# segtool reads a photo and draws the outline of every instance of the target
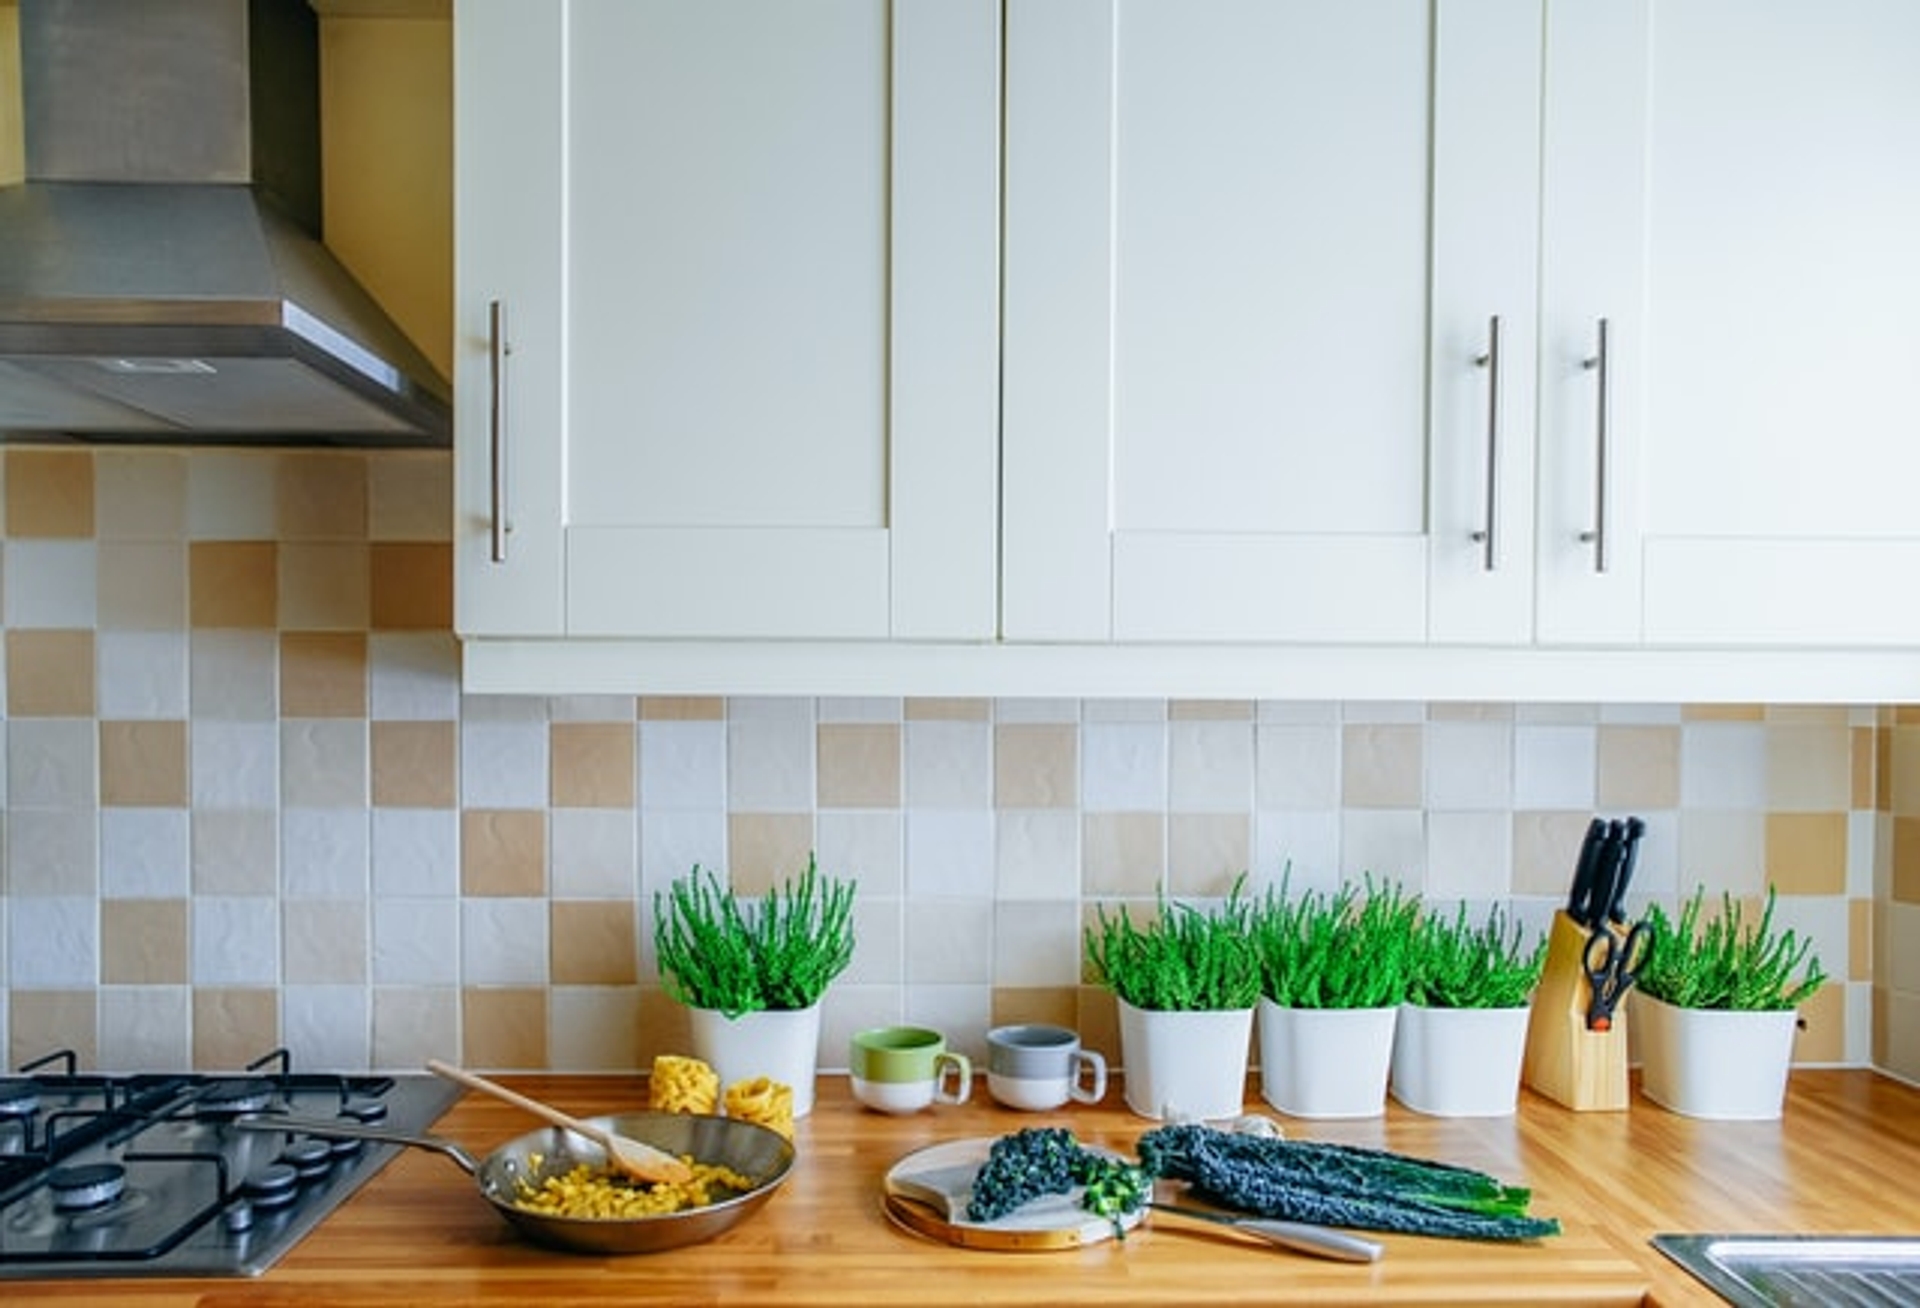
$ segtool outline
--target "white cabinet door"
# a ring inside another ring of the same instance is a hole
[[[460,319],[468,384],[461,389],[459,619],[463,635],[980,640],[993,634],[995,586],[999,18],[990,0],[574,0],[558,6],[463,3],[456,16],[461,64]],[[492,549],[492,375],[483,343],[492,304],[505,305],[504,550]]]
[[[1909,0],[1662,0],[1653,7],[1649,68],[1647,316],[1643,526],[1647,640],[1660,644],[1890,645],[1920,642],[1920,610],[1905,595],[1920,567],[1920,524],[1912,494],[1920,478],[1920,174],[1920,7]]]

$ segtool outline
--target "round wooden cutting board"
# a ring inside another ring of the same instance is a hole
[[[967,1220],[964,1213],[973,1180],[995,1140],[989,1136],[945,1142],[920,1149],[898,1160],[883,1181],[883,1203],[889,1219],[910,1232],[961,1247],[997,1251],[1042,1251],[1074,1248],[1113,1239],[1117,1235],[1114,1221],[1081,1208],[1082,1189],[1037,1198],[1001,1218],[985,1223]],[[1119,1226],[1127,1230],[1141,1222],[1142,1211],[1122,1216]]]

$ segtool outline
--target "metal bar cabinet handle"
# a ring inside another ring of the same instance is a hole
[[[1597,354],[1582,361],[1582,367],[1596,373],[1596,413],[1594,526],[1578,535],[1580,540],[1593,545],[1593,565],[1595,573],[1606,573],[1609,567],[1608,519],[1611,425],[1611,397],[1609,320],[1603,317],[1597,320]]]
[[[506,336],[505,307],[498,299],[489,302],[488,340],[489,344],[489,440],[491,561],[503,564],[507,559],[507,531],[504,453],[506,413],[506,357],[511,352]]]
[[[1501,322],[1498,314],[1490,316],[1486,351],[1473,359],[1474,365],[1488,370],[1488,396],[1486,430],[1484,526],[1470,534],[1470,539],[1483,546],[1483,569],[1491,573],[1497,567],[1497,524],[1499,433],[1501,378],[1500,362]]]

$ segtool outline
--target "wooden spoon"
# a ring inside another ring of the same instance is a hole
[[[684,1161],[652,1145],[613,1133],[593,1124],[575,1118],[539,1101],[529,1098],[487,1079],[437,1060],[428,1060],[426,1068],[435,1074],[528,1111],[552,1124],[599,1144],[606,1150],[612,1166],[628,1177],[644,1181],[678,1183],[691,1179],[692,1171]]]

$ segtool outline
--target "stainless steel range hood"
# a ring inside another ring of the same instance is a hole
[[[19,0],[26,181],[0,189],[0,434],[13,439],[59,434],[89,439],[184,443],[319,443],[445,447],[451,430],[448,384],[320,242],[317,18],[304,0]]]

